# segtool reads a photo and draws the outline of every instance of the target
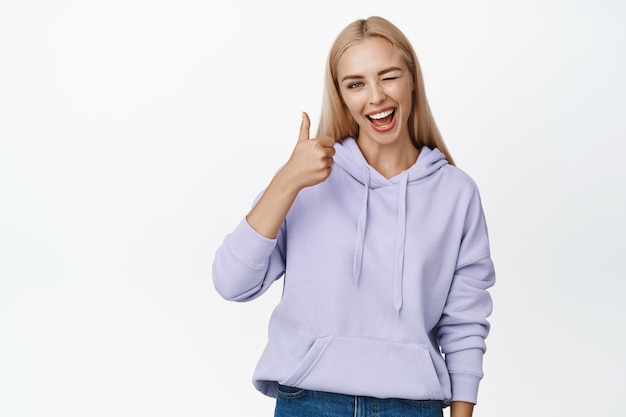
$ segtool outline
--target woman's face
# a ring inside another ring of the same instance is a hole
[[[412,94],[414,87],[411,74],[404,60],[394,49],[389,41],[380,37],[373,37],[347,48],[339,60],[337,68],[337,77],[340,94],[350,113],[359,126],[359,141],[382,145],[398,144],[404,141],[411,144],[408,126],[408,120],[412,107]]]

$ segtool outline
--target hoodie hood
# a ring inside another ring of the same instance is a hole
[[[371,172],[369,184],[369,189],[375,189],[380,187],[389,186],[399,183],[403,175],[408,174],[407,182],[409,183],[421,180],[429,176],[443,166],[449,164],[441,151],[437,149],[431,149],[425,146],[420,151],[417,161],[407,170],[389,179],[386,178],[367,163],[363,155],[354,138],[347,137],[335,145],[336,153],[334,157],[334,162],[340,166],[356,180],[365,185],[363,173],[365,167]]]
[[[370,191],[382,187],[397,187],[397,224],[395,232],[394,264],[393,289],[394,307],[398,315],[402,308],[403,298],[403,276],[406,224],[406,197],[408,185],[426,178],[448,163],[441,151],[423,146],[420,152],[417,161],[407,170],[391,178],[387,179],[367,163],[354,138],[348,137],[335,145],[334,163],[343,169],[356,181],[363,185],[363,197],[357,225],[354,254],[353,276],[357,286],[360,277],[363,258],[363,251],[368,219],[368,204]]]

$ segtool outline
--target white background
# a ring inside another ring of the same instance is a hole
[[[476,416],[575,416],[620,414],[626,369],[624,257],[626,253],[626,205],[624,155],[626,148],[626,3],[618,1],[345,1],[285,2],[172,0],[0,1],[0,417],[58,416],[272,416],[273,401],[255,391],[249,380],[265,342],[268,315],[280,296],[280,284],[254,303],[238,304],[221,300],[212,286],[211,263],[216,248],[248,210],[253,199],[289,155],[296,138],[302,109],[308,111],[315,125],[319,119],[324,61],[333,38],[350,21],[377,13],[397,24],[413,43],[421,61],[432,111],[458,165],[479,183],[488,222],[498,281],[492,292],[496,304]]]

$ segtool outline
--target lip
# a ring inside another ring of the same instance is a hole
[[[386,107],[372,111],[366,114],[365,116],[369,118],[370,116],[374,115],[388,111],[393,110],[397,110],[396,107],[390,106],[388,107]]]
[[[367,113],[365,116],[368,121],[371,128],[375,131],[379,133],[385,133],[393,130],[396,124],[397,108],[395,107],[386,107]],[[386,125],[381,126],[374,124],[370,116],[386,112],[392,111],[393,115],[392,120]]]

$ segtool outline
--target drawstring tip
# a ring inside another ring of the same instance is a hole
[[[353,271],[354,284],[356,288],[357,286],[358,288],[358,283],[360,276],[360,271],[355,267]]]
[[[400,312],[402,308],[402,302],[401,300],[397,300],[394,302],[394,306],[396,311],[396,317],[399,317]]]

